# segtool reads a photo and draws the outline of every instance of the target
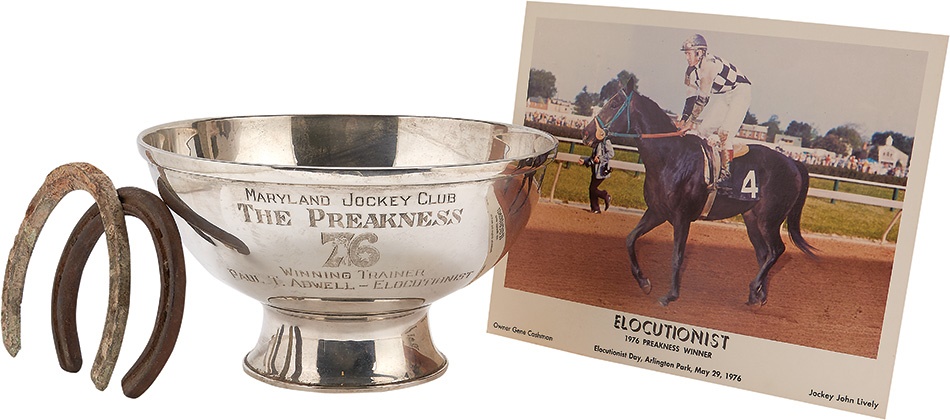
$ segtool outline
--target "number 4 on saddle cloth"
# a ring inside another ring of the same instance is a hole
[[[704,220],[709,214],[717,198],[727,198],[747,202],[754,202],[760,199],[758,176],[759,169],[754,160],[747,157],[749,149],[746,145],[736,146],[735,155],[732,160],[730,170],[732,174],[727,185],[731,191],[725,191],[715,187],[720,167],[717,152],[705,144],[703,148],[706,162],[704,177],[709,189],[709,194],[701,216]]]

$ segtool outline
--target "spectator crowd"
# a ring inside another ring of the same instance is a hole
[[[530,111],[525,116],[525,121],[527,122],[545,124],[579,129],[583,129],[584,127],[590,119],[590,117],[586,117],[574,115],[562,115],[540,112],[542,111]]]
[[[821,155],[785,150],[779,147],[776,150],[783,153],[793,159],[809,165],[816,165],[848,169],[864,173],[895,176],[903,178],[907,177],[908,172],[908,168],[886,164],[870,159],[859,159],[853,155],[847,157],[829,154]]]

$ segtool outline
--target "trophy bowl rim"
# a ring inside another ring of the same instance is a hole
[[[551,133],[521,125],[475,119],[452,117],[396,114],[260,114],[186,119],[156,125],[141,131],[137,137],[137,146],[142,156],[151,163],[166,170],[177,170],[184,172],[211,174],[217,173],[223,178],[245,178],[239,174],[252,174],[252,178],[268,172],[294,176],[306,174],[330,174],[334,176],[368,178],[420,174],[428,175],[439,174],[447,175],[463,173],[474,176],[464,178],[479,179],[490,178],[502,174],[509,176],[534,170],[552,161],[556,155],[559,141]],[[533,135],[539,139],[546,140],[549,144],[536,148],[533,152],[496,159],[491,159],[469,162],[425,165],[389,166],[323,166],[276,164],[245,162],[194,156],[164,149],[148,142],[146,137],[167,129],[190,129],[197,123],[213,121],[282,118],[305,118],[310,117],[394,118],[398,119],[454,121],[483,124],[504,128],[508,132],[492,134],[494,137],[510,133]],[[187,166],[173,165],[175,161]],[[421,183],[428,184],[434,180],[429,180]],[[457,178],[454,182],[465,181]]]

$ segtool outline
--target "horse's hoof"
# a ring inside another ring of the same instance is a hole
[[[767,299],[767,295],[763,292],[763,288],[761,286],[753,288],[750,292],[749,297],[747,305],[752,306],[758,305],[759,306],[764,306]]]
[[[667,306],[672,302],[678,299],[678,296],[674,296],[668,295],[658,300],[660,301],[659,302],[662,306],[666,307]]]
[[[642,280],[644,281],[638,281],[638,283],[642,291],[647,295],[649,295],[652,291],[652,286],[651,282],[647,279]]]
[[[746,305],[752,307],[764,307],[767,302],[766,298],[762,297],[750,298],[746,303]]]

